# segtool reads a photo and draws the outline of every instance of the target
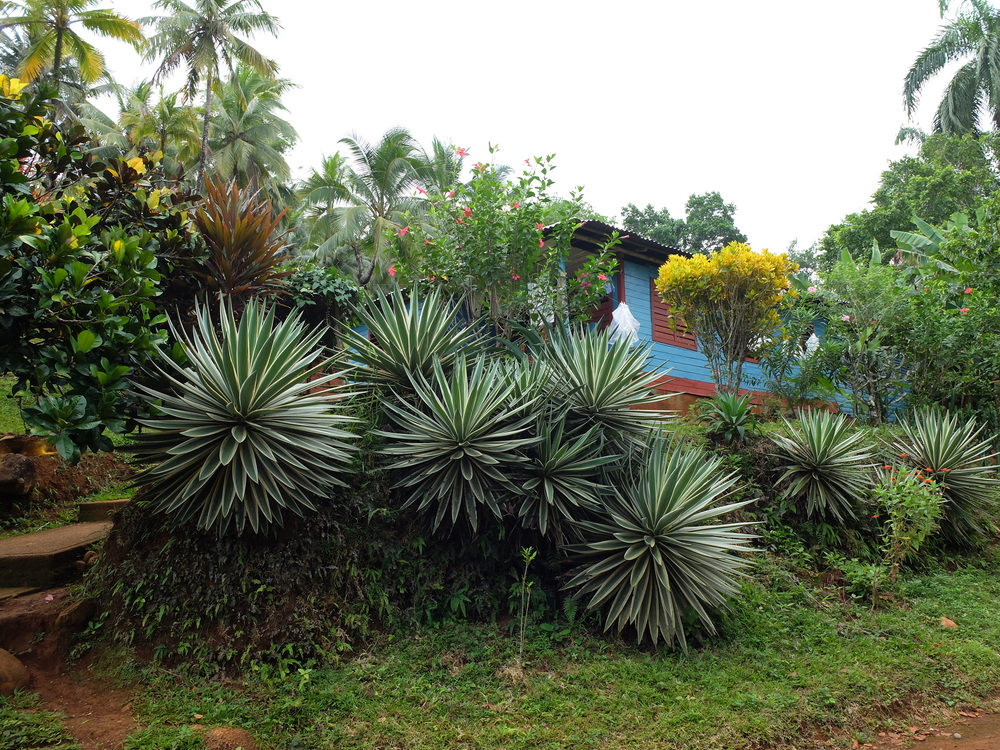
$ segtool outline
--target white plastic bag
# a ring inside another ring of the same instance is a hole
[[[610,333],[610,342],[614,343],[620,339],[626,340],[630,346],[636,344],[638,340],[638,332],[640,327],[640,323],[632,314],[627,304],[623,303],[619,304],[612,314],[612,320],[609,327]]]

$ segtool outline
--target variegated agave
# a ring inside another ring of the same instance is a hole
[[[902,463],[920,471],[939,485],[946,500],[944,517],[941,524],[941,532],[950,543],[963,546],[972,544],[995,527],[996,493],[1000,482],[995,475],[995,456],[990,441],[979,439],[983,429],[972,417],[962,425],[956,416],[927,409],[915,413],[901,424],[906,437],[894,443],[893,447]]]
[[[355,311],[360,323],[368,328],[370,338],[350,329],[344,331],[346,344],[355,350],[351,357],[359,363],[358,377],[363,381],[409,389],[412,377],[431,378],[434,364],[439,363],[448,371],[455,356],[473,349],[477,339],[473,331],[458,322],[459,307],[443,299],[437,289],[422,297],[413,289],[408,299],[398,290],[388,294],[378,293],[376,297]]]
[[[854,429],[851,421],[842,415],[819,410],[813,411],[801,410],[799,414],[799,430],[785,420],[788,435],[773,435],[772,439],[778,449],[777,455],[785,469],[778,483],[789,480],[784,496],[804,500],[807,516],[833,517],[839,520],[856,517],[855,509],[873,486],[873,452],[866,442],[865,434]]]
[[[637,473],[606,502],[605,519],[578,523],[589,541],[566,548],[577,561],[586,565],[566,585],[579,597],[589,596],[588,609],[605,609],[605,630],[633,625],[640,641],[648,634],[654,644],[659,638],[687,649],[683,620],[690,611],[698,614],[705,631],[715,633],[709,610],[720,606],[740,590],[735,581],[748,562],[741,554],[750,551],[747,545],[753,535],[741,531],[741,523],[708,523],[747,504],[743,503],[717,504],[733,490],[736,476],[720,474],[720,459],[695,449],[673,448],[659,440],[649,448]]]
[[[501,501],[521,494],[511,478],[513,471],[526,460],[521,449],[538,441],[530,432],[537,416],[528,404],[520,404],[529,411],[525,416],[513,417],[508,400],[514,387],[504,376],[506,370],[497,363],[488,364],[485,355],[480,355],[468,372],[464,355],[459,355],[449,376],[438,361],[433,362],[431,378],[413,377],[414,402],[399,398],[382,402],[398,431],[379,432],[390,440],[382,452],[398,458],[388,468],[400,471],[402,478],[396,486],[410,489],[409,497],[403,507],[416,503],[419,509],[433,512],[435,530],[446,517],[453,527],[463,516],[473,531],[479,529],[480,508],[487,508],[496,518],[501,516]]]
[[[655,393],[653,387],[664,373],[649,369],[649,350],[631,346],[624,338],[610,344],[609,332],[557,330],[552,330],[548,341],[534,353],[552,372],[553,402],[563,405],[568,412],[567,423],[574,429],[597,426],[606,440],[618,448],[645,444],[649,433],[658,427],[669,413],[652,409],[665,397]]]
[[[230,303],[221,305],[217,333],[208,307],[197,308],[194,328],[189,335],[173,332],[183,344],[189,364],[181,365],[165,357],[161,373],[173,387],[166,393],[139,385],[154,400],[162,416],[141,422],[149,430],[140,435],[137,452],[147,467],[137,476],[136,484],[146,485],[155,510],[168,514],[179,523],[197,518],[198,528],[261,532],[282,524],[286,510],[302,516],[334,486],[343,484],[338,475],[344,473],[354,435],[341,427],[352,419],[339,413],[335,402],[346,395],[330,384],[339,374],[326,374],[310,380],[331,366],[316,347],[321,332],[307,332],[296,313],[276,323],[274,310],[252,301],[237,321]]]

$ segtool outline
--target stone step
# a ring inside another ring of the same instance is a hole
[[[6,600],[34,593],[42,589],[38,587],[6,587],[4,588],[0,588],[0,603]]]
[[[111,527],[110,522],[91,522],[87,523],[77,523],[11,538],[0,540],[0,588],[33,587],[51,587],[67,581],[79,574],[73,564],[82,558],[87,547],[105,538]]]
[[[127,498],[101,501],[83,502],[79,504],[79,508],[78,521],[82,523],[110,521],[115,513],[131,501]]]

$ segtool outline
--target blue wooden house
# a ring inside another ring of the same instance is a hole
[[[613,310],[624,301],[640,324],[638,335],[640,344],[652,346],[652,360],[657,369],[666,372],[657,389],[666,394],[680,394],[662,403],[663,408],[686,410],[695,400],[713,395],[716,389],[711,377],[707,358],[700,350],[696,337],[685,330],[683,324],[675,326],[668,307],[659,298],[654,283],[660,266],[672,255],[690,256],[688,252],[661,244],[599,221],[589,220],[582,223],[573,235],[570,253],[566,265],[567,274],[572,275],[581,267],[588,257],[598,253],[614,232],[618,232],[621,242],[613,250],[619,262],[619,272],[608,286],[608,294],[595,311],[592,322],[601,327],[609,326]],[[744,370],[744,382],[763,382],[760,366],[753,360],[748,360]],[[763,393],[750,390],[758,403]]]

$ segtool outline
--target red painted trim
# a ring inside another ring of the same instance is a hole
[[[658,379],[654,385],[654,391],[661,393],[684,393],[696,396],[709,397],[714,396],[717,390],[714,383],[673,377],[668,374]],[[740,394],[749,393],[753,396],[752,403],[759,405],[767,394],[766,392],[746,389],[740,389]]]
[[[616,256],[619,268],[616,281],[617,281],[618,303],[626,303],[625,286],[625,268],[624,259],[620,256]]]

